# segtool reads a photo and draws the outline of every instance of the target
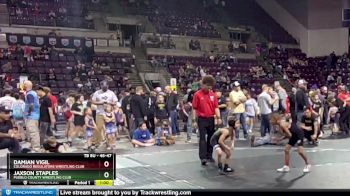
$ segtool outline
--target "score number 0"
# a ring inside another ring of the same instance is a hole
[[[105,168],[109,167],[109,162],[107,161],[104,162],[104,167],[107,167]],[[105,178],[108,178],[109,176],[109,172],[105,172],[104,175]]]

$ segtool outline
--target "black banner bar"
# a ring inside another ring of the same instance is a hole
[[[80,47],[87,48],[93,48],[94,40],[89,38],[75,37],[68,36],[66,37],[62,37],[43,35],[37,35],[17,34],[13,34],[7,33],[6,36],[8,44],[11,45],[15,44],[26,45],[37,47],[41,47],[45,45],[49,47],[51,46],[55,46],[57,48],[76,48]]]

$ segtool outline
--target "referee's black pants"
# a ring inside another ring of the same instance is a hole
[[[350,115],[350,107],[346,106],[346,107],[345,111],[341,112],[340,115],[339,122],[340,130],[345,133],[348,134],[349,134],[349,128],[348,123]]]
[[[206,159],[211,159],[212,157],[213,148],[210,143],[210,140],[214,132],[215,126],[215,124],[214,117],[208,117],[210,118],[204,117],[198,117],[197,123],[198,125],[200,139],[199,144],[199,157],[201,160]]]

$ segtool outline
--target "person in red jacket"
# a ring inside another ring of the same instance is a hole
[[[340,128],[341,131],[348,135],[349,133],[348,118],[349,120],[350,114],[350,95],[345,86],[343,85],[342,84],[339,88],[338,98],[343,102],[346,102],[346,106],[344,103],[345,106],[340,112],[339,124]]]
[[[193,127],[199,129],[200,140],[199,145],[199,157],[203,166],[205,166],[208,161],[214,162],[212,156],[213,148],[210,143],[210,139],[214,133],[215,125],[215,117],[217,121],[217,124],[221,125],[222,123],[220,113],[218,106],[218,99],[216,95],[212,90],[216,82],[213,76],[209,75],[203,77],[201,89],[195,93],[193,98],[192,105],[193,109],[192,120]]]

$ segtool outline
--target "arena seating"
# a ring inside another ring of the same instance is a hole
[[[212,17],[202,9],[198,9],[198,6],[202,6],[196,1],[191,1],[181,0],[177,1],[165,0],[154,0],[151,5],[146,8],[142,7],[133,7],[133,5],[128,4],[127,7],[128,13],[140,14],[147,15],[149,19],[155,26],[158,33],[163,34],[171,34],[180,35],[195,36],[204,37],[219,38],[221,37],[220,33],[215,30],[213,26],[210,22],[212,21]],[[192,10],[196,10],[195,12]]]
[[[228,77],[231,78],[231,82],[235,82],[234,78],[238,72],[242,74],[245,79],[249,78],[249,84],[248,88],[252,90],[252,95],[256,95],[260,93],[262,84],[271,84],[275,81],[272,79],[262,78],[254,79],[250,77],[250,73],[249,69],[253,66],[257,66],[257,61],[254,59],[238,59],[237,62],[229,62],[228,67],[224,68],[220,67],[220,62],[211,62],[210,58],[200,57],[194,57],[176,56],[175,59],[175,64],[170,64],[168,70],[172,77],[179,79],[179,69],[187,63],[185,62],[190,62],[195,68],[200,66],[208,70],[208,74],[215,76],[218,72],[227,71]],[[192,76],[186,79],[186,84],[192,83],[195,78],[200,78],[200,73],[194,72]],[[152,59],[153,56],[157,59],[163,59],[165,56],[149,55],[149,59]],[[187,89],[186,85],[182,85],[185,86],[182,90],[185,93]]]
[[[20,73],[19,68],[20,63],[23,63],[28,69],[29,75],[40,75],[40,81],[34,81],[35,83],[46,86],[49,84],[55,94],[63,91],[76,90],[78,86],[79,82],[73,81],[74,77],[71,72],[77,61],[76,55],[68,51],[59,51],[60,56],[53,57],[49,60],[24,61],[23,55],[12,54],[6,59],[0,59],[0,64],[2,65],[8,62],[12,62],[12,68],[10,72],[6,73],[10,75],[14,80],[11,84],[15,87],[19,80]],[[120,91],[125,90],[127,83],[124,78],[129,71],[129,67],[131,62],[131,54],[103,53],[95,53],[93,59],[98,62],[107,63],[105,64],[111,68],[107,71],[102,71],[102,74],[96,74],[90,78],[92,83],[98,83],[103,80],[104,80],[106,75],[112,78],[114,82],[110,82],[110,89]],[[53,68],[56,76],[56,81],[50,81],[47,77],[50,68]],[[91,62],[87,63],[84,63],[86,67],[86,74],[92,67]],[[4,74],[1,69],[0,70],[0,74]]]
[[[90,2],[92,1],[72,0],[59,0],[61,1],[38,0],[32,1],[26,0],[21,3],[8,4],[8,10],[10,17],[11,24],[27,25],[46,26],[58,26],[76,28],[82,28],[93,29],[94,27],[93,22],[85,19],[88,11],[99,11],[103,10],[101,3],[97,4]],[[52,18],[49,17],[49,12],[52,11],[55,13],[56,17]],[[64,14],[59,13],[60,8],[66,9],[66,13]],[[22,13],[16,13],[16,9],[20,9]]]

